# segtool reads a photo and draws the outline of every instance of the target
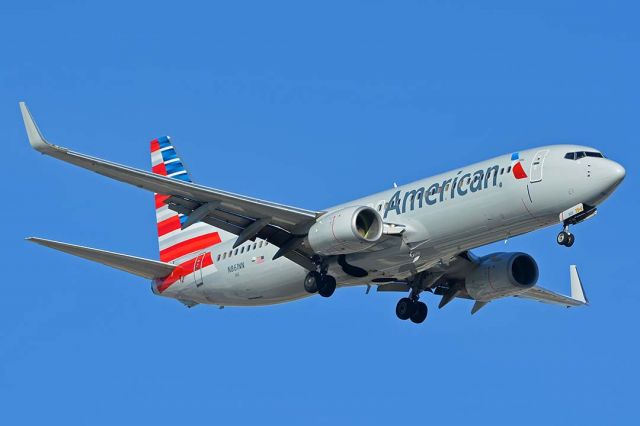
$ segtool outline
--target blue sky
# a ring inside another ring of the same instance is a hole
[[[0,313],[0,423],[5,424],[355,424],[423,423],[446,424],[635,424],[640,350],[638,339],[637,223],[638,117],[640,112],[638,7],[635,2],[536,1],[432,2],[144,2],[29,2],[0,5],[0,114],[5,160],[3,257],[5,262]],[[395,319],[396,294],[364,294],[364,289],[339,290],[330,300],[315,297],[286,305],[249,309],[186,308],[172,300],[154,297],[145,280],[23,242],[30,234],[157,259],[152,195],[39,155],[29,149],[16,104],[25,99],[51,142],[140,168],[149,168],[149,140],[169,133],[196,181],[206,185],[316,210],[495,155],[544,144],[573,142],[596,146],[627,167],[627,179],[594,219],[576,227],[577,243],[570,251],[555,244],[556,227],[478,249],[479,254],[500,250],[527,251],[539,261],[542,285],[568,292],[568,264],[578,264],[592,306],[574,311],[520,300],[499,300],[471,318],[469,301],[455,301],[439,312],[436,297],[424,296],[432,311],[422,327]]]

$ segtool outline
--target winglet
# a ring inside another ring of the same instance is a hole
[[[30,143],[33,148],[40,152],[46,153],[50,151],[51,145],[47,143],[38,128],[25,103],[21,102],[19,103],[25,127],[28,137]]]
[[[577,270],[576,265],[570,265],[570,273],[571,293],[571,297],[576,300],[585,304],[589,303],[584,291],[582,283]]]

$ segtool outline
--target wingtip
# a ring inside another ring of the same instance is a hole
[[[589,305],[589,302],[584,291],[584,288],[577,269],[576,265],[570,265],[570,271],[571,295],[573,299],[578,301],[585,305]]]
[[[22,116],[29,141],[31,146],[35,149],[41,152],[47,151],[50,146],[43,137],[34,120],[25,102],[20,100],[19,104]]]

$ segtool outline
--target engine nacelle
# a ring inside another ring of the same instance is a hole
[[[523,292],[532,287],[536,284],[539,273],[537,264],[533,258],[528,254],[516,252],[517,253],[495,253],[482,258],[478,267],[468,274],[465,280],[465,286],[469,296],[476,300],[487,301],[507,296],[512,296]]]
[[[321,217],[317,221],[309,230],[307,240],[310,247],[317,253],[323,255],[334,255],[354,253],[364,250],[372,246],[381,238],[383,230],[383,221],[379,213],[373,208],[366,206],[352,206],[327,213]]]

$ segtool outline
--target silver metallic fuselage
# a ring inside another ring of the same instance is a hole
[[[345,273],[334,258],[328,272],[336,278],[339,286],[370,284],[375,279],[402,279],[440,264],[446,264],[461,252],[558,223],[561,212],[580,203],[595,207],[602,203],[624,179],[625,169],[617,163],[606,158],[586,157],[575,160],[564,158],[566,153],[580,151],[598,152],[592,148],[575,145],[554,145],[520,151],[517,161],[509,154],[467,166],[333,207],[327,211],[349,206],[368,205],[379,211],[387,224],[394,224],[405,232],[387,236],[369,251],[345,255],[345,262],[369,272],[365,278],[356,278]],[[235,239],[230,239],[210,248],[214,263],[184,278],[161,295],[169,297],[203,303],[233,306],[252,306],[279,303],[309,296],[302,285],[308,271],[286,258],[271,260],[278,248],[271,244],[262,244],[245,252],[218,260],[218,254],[230,251]],[[527,177],[516,178],[512,168],[519,161]],[[479,178],[474,184],[473,179],[477,174]]]

